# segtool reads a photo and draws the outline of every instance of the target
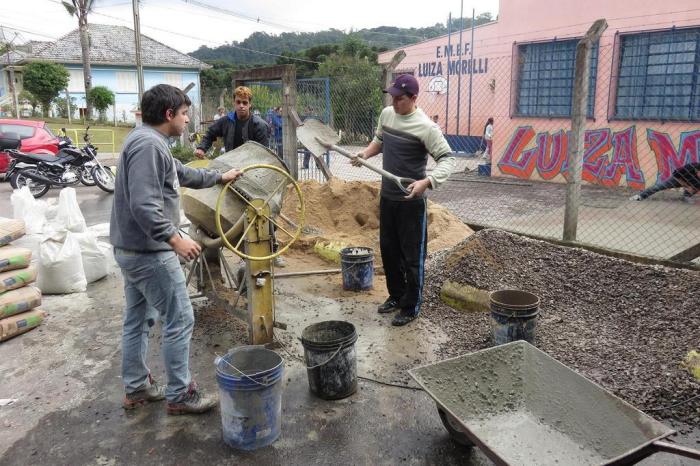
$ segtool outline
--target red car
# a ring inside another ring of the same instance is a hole
[[[20,149],[22,152],[44,154],[56,154],[58,151],[58,139],[52,132],[44,121],[21,120],[9,119],[0,119],[0,134],[15,133],[20,137],[21,143]],[[9,155],[5,152],[0,152],[0,174],[7,172],[9,162]]]

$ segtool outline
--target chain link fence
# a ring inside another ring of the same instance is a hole
[[[581,195],[578,206],[576,242],[646,257],[699,263],[700,223],[700,177],[700,28],[605,35],[591,49],[587,114],[585,122]],[[415,48],[392,74],[412,73],[421,83],[418,107],[440,127],[457,157],[457,168],[446,184],[429,195],[470,225],[495,228],[562,241],[567,198],[568,156],[573,144],[571,115],[577,39],[554,39],[543,41],[517,43],[493,40],[466,56],[453,56],[447,61],[435,60],[435,44]],[[365,148],[373,136],[382,106],[382,75],[380,66],[359,75],[350,71],[321,79],[299,80],[297,86],[297,111],[301,118],[316,117],[341,134],[340,145],[353,153]],[[333,176],[348,180],[379,180],[379,176],[367,169],[352,167],[347,159],[333,152],[325,155]],[[255,106],[264,115],[282,103],[280,83],[248,83],[253,89]],[[305,149],[299,146],[299,178],[324,181],[323,175]],[[214,90],[202,105],[206,109],[211,99],[220,95]],[[381,167],[381,155],[369,160]],[[492,131],[491,141],[483,136]],[[271,148],[278,149],[272,136]],[[435,166],[430,158],[428,171]]]

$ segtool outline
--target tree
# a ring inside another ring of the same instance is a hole
[[[53,101],[56,107],[59,117],[64,118],[68,118],[68,105],[65,98],[58,96]],[[77,107],[76,101],[76,97],[70,97],[70,109],[73,113]]]
[[[34,62],[25,66],[23,73],[24,88],[36,97],[41,103],[43,112],[47,112],[50,107],[51,102],[58,96],[61,91],[67,88],[69,80],[69,74],[65,67],[61,65],[47,62]]]
[[[333,92],[331,96],[331,105],[333,117],[333,127],[343,130],[345,141],[357,143],[366,143],[366,139],[372,135],[375,120],[381,110],[382,100],[381,88],[378,84],[381,78],[381,67],[363,57],[334,54],[321,64],[316,75],[320,77],[330,77]]]
[[[91,77],[90,52],[88,24],[88,14],[92,11],[94,0],[70,0],[70,3],[64,0],[62,3],[70,15],[78,17],[80,39],[82,54],[83,69],[85,93],[86,97],[89,95],[91,88]],[[90,119],[92,112],[92,106],[88,100],[86,111],[86,117]]]
[[[32,116],[36,115],[36,109],[41,103],[39,99],[30,92],[25,89],[20,92],[18,96],[19,102],[23,104],[27,103],[31,105],[32,109]]]
[[[97,86],[92,88],[87,96],[87,101],[95,108],[99,111],[101,121],[105,119],[105,112],[110,105],[114,105],[115,101],[115,95],[111,90],[104,86]]]

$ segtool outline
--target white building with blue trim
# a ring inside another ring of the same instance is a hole
[[[105,86],[115,93],[115,106],[108,109],[106,118],[120,121],[134,121],[138,100],[138,90],[134,38],[134,30],[123,26],[91,24],[89,26],[92,86]],[[163,82],[183,89],[193,82],[195,84],[187,93],[193,104],[192,113],[198,121],[200,106],[200,71],[211,66],[205,63],[141,34],[141,54],[144,73],[144,90]],[[29,44],[28,50],[16,53],[13,57],[12,64],[15,70],[16,92],[20,92],[22,88],[22,66],[35,61],[47,61],[64,65],[69,70],[70,78],[67,91],[71,98],[76,100],[73,116],[78,117],[79,110],[86,107],[81,49],[79,30],[77,29],[53,42],[34,42]],[[0,99],[9,98],[9,73],[4,69],[0,83]]]

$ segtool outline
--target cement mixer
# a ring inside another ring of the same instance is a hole
[[[250,344],[265,344],[273,340],[274,306],[273,259],[287,250],[300,235],[304,220],[304,204],[301,189],[291,176],[285,164],[274,152],[255,142],[249,141],[241,146],[209,162],[208,167],[223,172],[235,167],[243,171],[243,176],[236,181],[202,190],[183,190],[182,203],[185,215],[191,221],[190,236],[205,247],[200,259],[191,269],[188,281],[193,273],[199,273],[202,296],[236,313],[235,306],[242,288],[247,290],[248,311],[243,317],[248,321]],[[234,280],[221,251],[224,246],[245,260],[244,284],[241,280]],[[294,220],[281,216],[282,204],[289,184],[299,200],[300,208]],[[235,283],[237,291],[234,296],[231,289],[215,285],[226,282],[225,278],[231,283]],[[277,248],[277,241],[283,243]]]

